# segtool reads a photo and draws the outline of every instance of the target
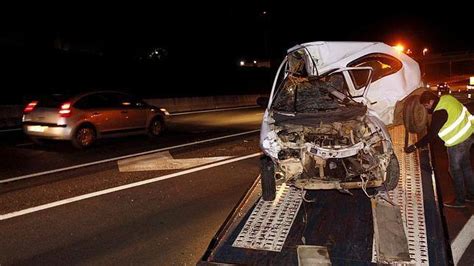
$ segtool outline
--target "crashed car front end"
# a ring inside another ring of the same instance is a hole
[[[361,115],[356,115],[346,121],[320,121],[316,125],[311,125],[275,118],[276,112],[269,112],[267,119],[268,132],[262,140],[262,147],[266,154],[271,157],[275,167],[275,176],[277,181],[290,183],[301,189],[347,189],[367,187],[378,187],[383,184],[387,168],[393,155],[392,145],[387,135],[372,117],[366,113]]]
[[[288,73],[276,90],[263,118],[260,143],[263,151],[271,160],[272,168],[262,165],[262,169],[271,169],[272,173],[262,172],[262,187],[268,186],[269,175],[278,182],[285,182],[302,189],[336,189],[343,191],[354,188],[378,187],[386,184],[387,179],[398,178],[398,162],[394,154],[390,137],[383,122],[363,102],[353,101],[347,90],[347,71],[367,70],[367,68],[354,68],[338,69],[316,76],[304,75],[307,67],[304,57],[297,54],[289,56],[287,69]],[[371,71],[370,67],[365,88],[370,84]],[[394,189],[393,181],[388,189]],[[295,61],[295,56],[301,59]]]

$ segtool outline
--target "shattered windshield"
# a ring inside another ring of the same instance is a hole
[[[286,78],[276,96],[272,106],[274,110],[282,112],[307,113],[315,113],[335,110],[342,106],[346,106],[351,100],[347,97],[347,86],[341,73],[337,73],[323,78],[301,77],[296,77],[291,75]]]

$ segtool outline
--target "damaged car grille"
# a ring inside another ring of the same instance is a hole
[[[379,128],[364,116],[360,116],[355,119],[339,122],[325,123],[321,122],[315,126],[296,125],[295,122],[274,124],[273,129],[276,134],[276,141],[280,148],[276,162],[277,173],[287,181],[292,181],[301,186],[301,179],[308,183],[319,181],[335,181],[339,182],[360,181],[361,175],[368,181],[382,181],[381,177],[390,158],[386,152],[387,146]]]

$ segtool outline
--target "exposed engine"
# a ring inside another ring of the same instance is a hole
[[[336,183],[358,181],[377,181],[381,182],[390,158],[392,151],[386,151],[390,146],[379,128],[364,115],[353,119],[341,122],[323,123],[311,127],[302,125],[286,124],[272,125],[274,134],[269,134],[267,141],[273,149],[276,159],[276,176],[288,182],[295,181],[296,185],[309,189],[323,189],[321,181],[336,182]],[[318,187],[312,187],[311,182],[316,182]],[[332,185],[326,188],[333,188]]]

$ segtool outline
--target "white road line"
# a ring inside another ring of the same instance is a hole
[[[236,107],[228,108],[214,109],[198,111],[192,111],[182,112],[170,113],[170,116],[175,116],[193,114],[204,113],[213,112],[226,111],[235,110],[246,109],[257,108],[260,106],[255,105],[253,106]]]
[[[180,176],[200,171],[207,169],[224,165],[256,157],[261,155],[261,152],[252,154],[231,159],[195,168],[179,172],[158,177],[125,185],[117,187],[82,195],[46,204],[22,210],[5,214],[0,215],[0,220],[5,220],[16,217],[63,205],[99,196],[144,185]]]
[[[0,130],[0,133],[7,132],[20,131],[23,129],[19,128],[15,128],[11,129],[8,129]]]
[[[215,141],[249,134],[258,132],[261,130],[253,130],[235,134],[204,140],[183,144],[157,149],[139,153],[121,156],[113,158],[87,163],[72,166],[68,167],[62,168],[46,171],[25,175],[15,177],[3,180],[0,180],[0,184],[10,182],[16,181],[33,177],[65,171],[85,167],[96,165],[100,164],[119,160],[134,157],[153,153],[158,152],[180,148],[189,146],[211,142]]]
[[[456,238],[452,241],[451,245],[452,255],[453,253],[454,264],[457,265],[462,256],[472,241],[474,241],[474,216],[471,216],[471,217],[464,226],[461,231],[457,234]]]

